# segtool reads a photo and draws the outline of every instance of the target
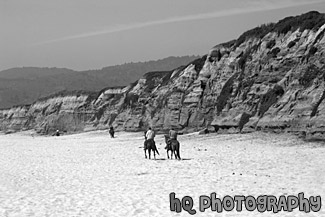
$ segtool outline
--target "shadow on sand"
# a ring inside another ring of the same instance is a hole
[[[154,160],[159,161],[172,160],[176,160],[174,159],[160,158],[158,158]],[[191,158],[183,158],[179,161],[192,160],[192,158]]]

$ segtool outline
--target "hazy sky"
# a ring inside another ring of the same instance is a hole
[[[325,0],[0,0],[0,70],[16,67],[29,66],[52,67],[64,67],[77,70],[96,69],[111,65],[133,62],[159,59],[170,56],[177,56],[197,54],[202,55],[207,53],[210,48],[217,44],[237,38],[243,32],[264,23],[275,22],[287,16],[295,16],[313,10],[325,13]]]

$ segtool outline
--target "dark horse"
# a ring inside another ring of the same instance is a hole
[[[156,151],[159,156],[159,153],[155,144],[155,141],[152,139],[148,139],[148,141],[146,137],[145,136],[144,146],[145,158],[147,158],[146,151],[147,149],[148,151],[149,159],[151,159],[151,149],[153,152],[155,160],[156,158]]]
[[[175,155],[175,159],[179,159],[179,160],[181,159],[180,154],[180,143],[175,139],[170,139],[170,137],[166,135],[165,136],[165,141],[167,146],[165,148],[167,152],[167,156],[169,160],[169,156],[168,152],[171,151],[171,159],[173,158],[173,154]]]

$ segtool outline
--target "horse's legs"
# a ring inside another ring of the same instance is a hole
[[[180,153],[179,149],[178,148],[177,153],[178,159],[181,160]]]
[[[148,149],[149,157],[150,160],[151,158],[151,149]]]
[[[169,150],[167,150],[167,156],[169,160],[169,153],[168,155]]]
[[[144,151],[146,160],[147,159],[146,150],[145,148]]]
[[[156,159],[156,155],[155,150],[153,150],[154,158],[155,159]]]
[[[176,161],[177,159],[177,157],[176,150],[173,150],[174,155],[175,159]]]

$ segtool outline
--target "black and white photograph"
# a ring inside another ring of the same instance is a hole
[[[181,217],[185,216],[292,217],[325,217],[325,0],[114,0],[0,0],[0,217]]]

